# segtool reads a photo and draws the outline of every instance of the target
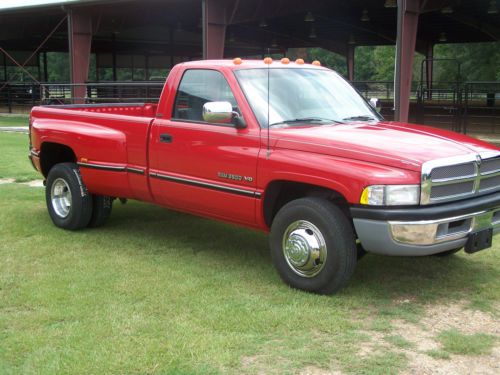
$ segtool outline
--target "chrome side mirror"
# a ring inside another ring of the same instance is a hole
[[[378,98],[370,98],[370,100],[369,101],[371,106],[378,112],[380,112],[381,108],[381,106],[380,102]]]
[[[202,115],[204,121],[214,123],[221,123],[228,124],[232,123],[233,117],[233,113],[232,106],[230,102],[208,102],[203,105],[203,111]]]

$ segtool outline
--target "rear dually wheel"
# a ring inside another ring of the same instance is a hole
[[[91,218],[92,212],[92,197],[88,192],[81,178],[78,166],[73,163],[61,163],[54,166],[49,172],[47,177],[46,192],[46,201],[49,214],[54,224],[59,227],[64,229],[75,230],[83,228],[87,226]]]

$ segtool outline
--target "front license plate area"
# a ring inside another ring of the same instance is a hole
[[[464,251],[469,254],[477,252],[488,248],[492,246],[493,232],[493,228],[486,229],[476,232],[469,234],[468,240],[465,246]]]

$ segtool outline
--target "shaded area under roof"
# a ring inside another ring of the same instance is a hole
[[[227,17],[226,52],[228,56],[260,53],[268,48],[278,51],[300,47],[321,47],[345,55],[349,45],[390,45],[396,43],[397,10],[386,6],[386,0],[353,0],[348,2],[337,0],[235,0],[226,2],[231,14]],[[70,5],[91,13],[93,22],[93,52],[104,52],[112,50],[145,53],[172,53],[171,45],[175,43],[177,49],[176,54],[194,58],[201,57],[201,0],[155,0],[129,1],[89,0]],[[487,0],[429,0],[422,2],[417,39],[417,51],[424,52],[428,44],[449,43],[489,42],[500,40],[500,17],[498,13],[490,13],[491,1]],[[59,3],[33,8],[0,9],[0,45],[7,50],[33,50],[66,13]],[[58,51],[67,51],[67,27],[62,27],[45,45],[43,50]],[[305,21],[307,14],[312,15],[313,22]]]

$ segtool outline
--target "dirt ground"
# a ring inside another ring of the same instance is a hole
[[[500,344],[498,340],[489,355],[472,356],[450,354],[450,359],[442,359],[434,358],[426,353],[433,350],[438,350],[442,347],[437,338],[438,334],[443,331],[454,329],[463,334],[470,335],[482,333],[500,337],[500,319],[493,317],[489,314],[468,309],[465,302],[446,305],[437,305],[428,307],[423,318],[416,324],[409,323],[401,320],[396,320],[392,322],[393,329],[390,335],[399,335],[412,344],[412,349],[401,349],[385,341],[383,333],[370,331],[364,332],[372,338],[360,347],[359,355],[368,356],[386,350],[391,350],[405,354],[409,361],[406,370],[402,373],[407,375],[446,374],[454,374],[458,375],[473,374],[495,375],[500,374]]]

